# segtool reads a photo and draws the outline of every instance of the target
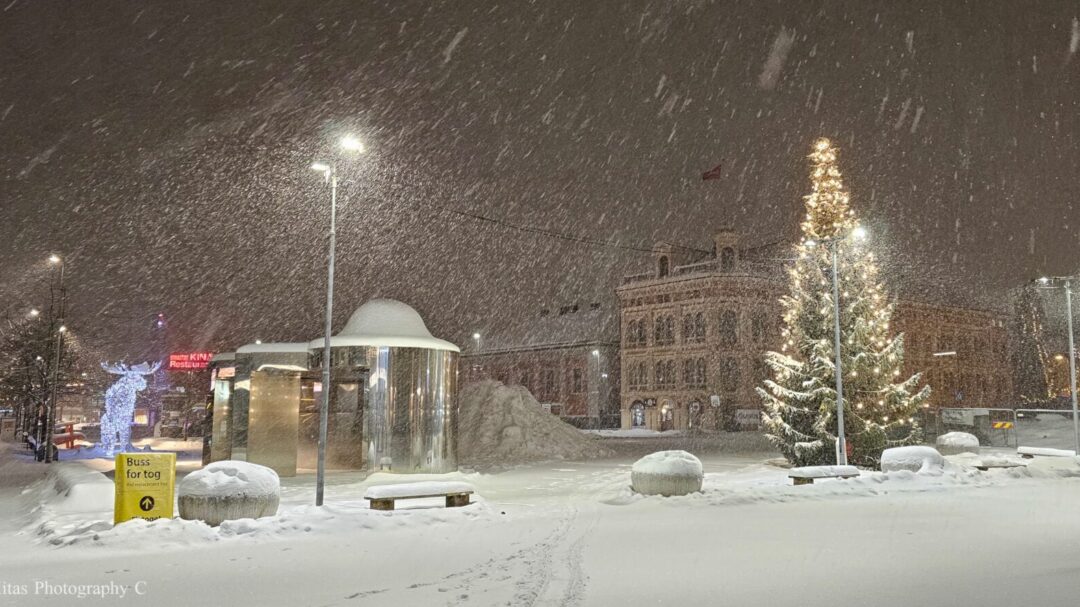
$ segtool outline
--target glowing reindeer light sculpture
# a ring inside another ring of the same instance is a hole
[[[113,364],[101,363],[102,368],[108,372],[121,377],[107,389],[105,396],[105,411],[101,421],[101,441],[100,446],[108,456],[113,456],[118,450],[125,450],[130,446],[131,429],[137,393],[147,387],[145,376],[154,374],[161,366],[160,361],[151,365],[145,362],[130,367],[122,363]]]

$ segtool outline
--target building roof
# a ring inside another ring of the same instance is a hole
[[[389,299],[373,299],[364,304],[354,312],[345,326],[337,335],[331,338],[331,347],[368,346],[420,348],[460,352],[459,347],[445,340],[436,338],[431,334],[419,313],[410,306],[400,301]],[[318,338],[308,343],[307,348],[316,349],[324,345],[324,338]]]
[[[481,332],[480,344],[482,353],[488,353],[596,343],[618,343],[618,312],[613,302],[598,303],[568,304],[557,307],[537,310],[532,314],[519,318],[514,322],[488,328]],[[475,343],[465,350],[469,354],[476,353]]]

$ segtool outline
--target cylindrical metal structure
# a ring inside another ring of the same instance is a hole
[[[371,471],[383,470],[398,473],[442,473],[455,471],[457,467],[456,435],[457,427],[456,385],[459,353],[451,350],[417,347],[379,347],[368,347],[368,379],[365,389],[365,418],[366,464]]]

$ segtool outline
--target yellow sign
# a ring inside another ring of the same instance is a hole
[[[176,453],[120,453],[115,456],[115,490],[114,523],[117,524],[135,518],[150,520],[173,517]]]
[[[993,422],[992,426],[994,430],[995,429],[1010,429],[1014,426],[1013,422]]]

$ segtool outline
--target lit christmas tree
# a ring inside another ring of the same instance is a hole
[[[903,335],[891,336],[889,328],[893,307],[879,282],[874,256],[853,237],[859,229],[836,163],[837,150],[828,139],[817,140],[811,153],[813,190],[806,198],[806,217],[802,225],[803,240],[796,248],[797,260],[789,272],[789,294],[781,299],[784,315],[781,351],[765,354],[774,377],[757,390],[764,402],[763,418],[769,438],[790,462],[796,466],[835,464],[837,435],[832,272],[832,249],[837,246],[845,430],[849,464],[876,468],[884,448],[914,444],[922,438],[914,414],[929,397],[929,386],[919,387],[920,375],[900,381],[903,358]]]

